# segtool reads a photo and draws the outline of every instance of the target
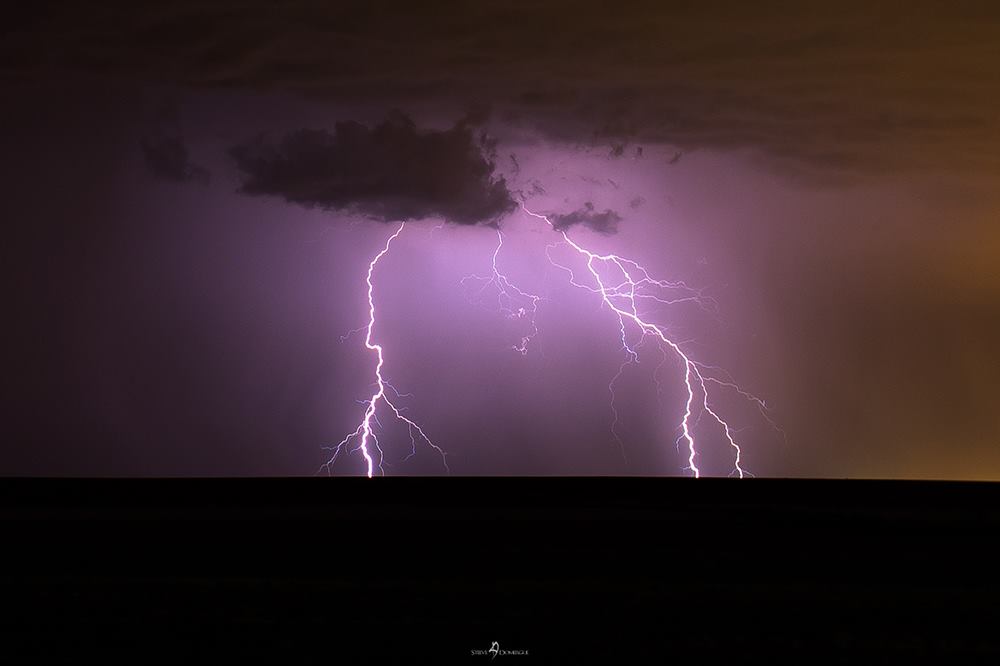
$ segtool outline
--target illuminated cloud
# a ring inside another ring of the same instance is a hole
[[[582,225],[598,233],[608,235],[616,233],[618,224],[622,218],[618,213],[610,209],[602,211],[597,211],[592,203],[587,201],[583,208],[564,214],[554,214],[547,216],[556,231],[563,231],[577,225]]]

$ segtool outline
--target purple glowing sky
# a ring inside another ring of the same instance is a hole
[[[725,410],[735,406],[740,395],[725,372],[706,368],[690,350],[691,340],[678,336],[707,323],[718,325],[713,298],[688,287],[645,288],[650,297],[680,299],[674,303],[632,299],[621,289],[602,305],[599,293],[590,293],[592,302],[561,306],[552,302],[575,296],[575,288],[611,290],[622,279],[639,280],[643,266],[590,254],[590,248],[614,247],[614,238],[580,229],[587,249],[560,233],[553,237],[548,219],[525,209],[504,218],[492,248],[483,248],[488,267],[477,267],[469,250],[482,242],[483,228],[456,230],[445,224],[400,226],[387,233],[387,241],[372,258],[366,282],[372,325],[356,331],[366,347],[376,354],[373,393],[361,407],[362,419],[343,441],[331,448],[331,457],[323,469],[329,473],[344,452],[352,451],[364,459],[363,472],[387,474],[384,462],[405,472],[418,447],[428,446],[442,456],[441,467],[448,469],[441,450],[420,426],[399,408],[416,394],[400,394],[393,375],[396,360],[405,368],[404,354],[422,355],[418,348],[393,334],[386,321],[420,321],[422,327],[468,330],[461,308],[457,293],[494,316],[477,322],[491,331],[488,354],[496,358],[504,348],[525,357],[511,362],[546,363],[544,338],[553,334],[563,351],[578,350],[582,355],[552,369],[563,382],[529,401],[553,406],[552,394],[591,405],[595,397],[576,388],[590,383],[595,355],[615,359],[618,365],[605,376],[606,444],[614,443],[622,458],[612,465],[620,472],[656,473],[656,464],[677,467],[673,472],[743,475],[738,442],[753,427],[771,425],[770,434],[753,438],[765,442],[781,432],[764,414],[739,430],[720,416],[720,391]],[[552,190],[536,191],[532,206],[579,209],[595,200],[631,211],[630,219],[640,217],[648,202],[640,193],[624,191],[609,174],[628,177],[626,169],[608,169],[608,160],[535,148],[521,151],[521,158],[511,157],[510,181],[536,184],[554,172],[550,165],[562,161],[571,177],[558,176]],[[440,269],[432,273],[446,281],[412,296],[412,285],[434,284],[429,272],[409,267],[407,257],[429,253],[437,258],[435,265],[454,268],[461,253],[470,254],[469,271],[460,281]],[[631,461],[628,429],[637,427],[667,443],[655,460]],[[515,419],[525,408],[514,402],[509,417],[493,420],[503,410],[487,403],[480,418],[484,432],[503,432],[505,419]],[[564,465],[574,466],[573,458],[591,459],[597,452],[585,449],[566,452]],[[443,397],[449,419],[464,411],[461,399]],[[547,419],[555,424],[565,420],[569,411],[558,407]],[[493,378],[510,373],[501,367],[476,371]],[[443,364],[461,359],[461,353],[442,349]],[[504,393],[529,395],[523,387],[510,386]],[[648,239],[659,235],[649,226],[638,231]],[[393,273],[403,273],[405,281],[397,284]],[[423,371],[438,377],[437,365]],[[737,413],[747,420],[746,403]],[[594,432],[584,442],[600,441]],[[576,174],[574,167],[597,175]],[[418,303],[418,309],[406,311],[410,303]],[[664,159],[654,151],[649,159]],[[386,354],[394,361],[384,366]],[[398,302],[394,296],[410,293]]]
[[[372,386],[373,360],[358,334],[341,343],[340,336],[365,324],[367,265],[398,226],[243,195],[227,149],[258,131],[332,126],[332,119],[382,117],[376,111],[271,97],[212,94],[186,97],[177,118],[193,160],[211,174],[211,181],[180,184],[150,178],[137,146],[157,97],[133,110],[90,99],[32,118],[27,104],[16,118],[28,137],[49,136],[59,161],[26,137],[12,143],[9,204],[16,218],[34,221],[22,229],[21,286],[10,301],[36,313],[13,330],[20,349],[39,334],[48,344],[12,362],[24,407],[10,420],[13,448],[4,471],[21,474],[312,474],[328,457],[328,447],[356,428]],[[844,185],[795,181],[769,167],[755,151],[693,151],[674,161],[675,145],[647,145],[615,158],[606,147],[555,142],[500,120],[488,127],[498,140],[497,167],[513,189],[545,188],[528,197],[532,210],[562,214],[591,204],[620,214],[617,233],[606,235],[575,225],[570,236],[593,251],[633,257],[658,278],[686,281],[718,306],[677,305],[659,319],[697,360],[726,368],[744,388],[767,400],[787,438],[771,429],[751,402],[720,392],[717,404],[741,442],[744,467],[757,475],[989,477],[1000,463],[991,444],[996,424],[988,409],[991,380],[979,363],[993,338],[989,252],[976,244],[997,208],[980,181],[935,174]],[[572,287],[545,254],[559,234],[517,210],[503,219],[503,272],[520,287],[542,297],[528,354],[512,351],[525,331],[494,308],[475,303],[461,279],[489,272],[498,237],[490,227],[444,225],[436,218],[408,223],[379,268],[377,341],[387,350],[385,376],[405,396],[396,402],[445,452],[455,474],[685,474],[686,452],[675,444],[684,408],[682,367],[650,347],[616,381],[617,443],[607,385],[623,362],[616,321],[592,294]],[[441,474],[441,455],[418,442],[413,456],[407,428],[383,420],[386,474]],[[732,472],[733,452],[719,433],[706,434],[698,466],[708,475]],[[99,130],[62,141],[56,129],[70,118]],[[337,461],[336,473],[363,474],[366,461],[356,453]],[[38,174],[64,185],[58,198],[37,195]],[[417,115],[418,127],[448,128],[455,116]],[[949,360],[932,360],[942,346]]]

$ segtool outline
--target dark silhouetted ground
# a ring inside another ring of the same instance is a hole
[[[914,482],[550,478],[338,479],[236,480],[3,480],[5,570],[0,586],[5,616],[0,634],[5,662],[133,663],[488,663],[490,655],[472,655],[497,641],[502,650],[528,650],[528,656],[500,654],[495,663],[688,663],[693,660],[897,662],[1000,659],[995,539],[1000,523],[1000,485]]]

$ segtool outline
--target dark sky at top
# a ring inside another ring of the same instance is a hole
[[[941,165],[997,168],[998,121],[996,107],[997,12],[990,2],[953,2],[944,10],[935,2],[757,3],[727,2],[437,2],[433,3],[307,2],[198,2],[185,2],[32,4],[5,27],[3,69],[11,78],[37,82],[81,71],[143,83],[160,82],[209,89],[284,91],[337,102],[388,102],[411,106],[490,105],[511,122],[538,128],[548,137],[582,142],[602,137],[663,141],[686,148],[764,147],[774,158],[807,158],[812,166],[878,169]]]
[[[677,327],[701,359],[722,364],[770,404],[788,439],[775,438],[735,405],[752,469],[766,475],[999,478],[1000,328],[1000,12],[993,3],[497,2],[382,3],[200,1],[189,2],[30,3],[10,13],[0,31],[5,242],[4,422],[0,474],[309,474],[323,458],[321,448],[351,429],[371,371],[369,356],[338,337],[364,322],[363,271],[395,221],[428,219],[400,242],[384,285],[384,340],[394,344],[393,377],[415,395],[410,406],[464,473],[675,473],[671,413],[647,400],[648,379],[637,375],[622,389],[638,406],[625,420],[628,466],[608,436],[607,379],[618,366],[595,305],[541,273],[534,254],[550,240],[518,217],[515,201],[525,195],[573,233],[604,249],[641,257],[665,276],[706,288],[718,304],[718,319],[682,311]],[[527,282],[555,288],[536,356],[511,358],[502,319],[465,301],[456,280],[487,268],[495,224],[511,225],[510,267]],[[423,455],[389,473],[438,473],[434,458]]]

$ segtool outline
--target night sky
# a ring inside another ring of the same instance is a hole
[[[522,200],[596,253],[614,252],[640,261],[657,278],[683,281],[711,299],[714,307],[680,304],[652,311],[693,358],[726,369],[744,389],[766,400],[779,433],[741,396],[721,390],[716,405],[739,434],[745,468],[759,476],[1000,479],[1000,9],[988,2],[745,3],[579,2],[198,2],[33,3],[6,17],[0,42],[4,276],[2,475],[200,476],[316,474],[337,442],[357,427],[372,389],[374,359],[354,330],[367,323],[365,270],[401,221],[409,220],[376,273],[377,340],[386,350],[385,374],[404,396],[397,401],[447,453],[453,475],[687,475],[684,448],[674,446],[684,405],[682,366],[649,343],[616,383],[619,445],[612,433],[608,385],[623,360],[616,320],[592,293],[574,288],[545,255],[560,235],[520,210]],[[488,273],[499,227],[505,237],[500,265],[520,286],[542,296],[528,353],[513,351],[525,328],[462,284],[463,276]],[[382,413],[386,475],[442,474],[441,457],[419,442],[411,458],[407,430]],[[718,431],[701,422],[702,473],[729,475],[732,453]],[[338,459],[333,474],[363,474],[364,460],[357,452]]]

